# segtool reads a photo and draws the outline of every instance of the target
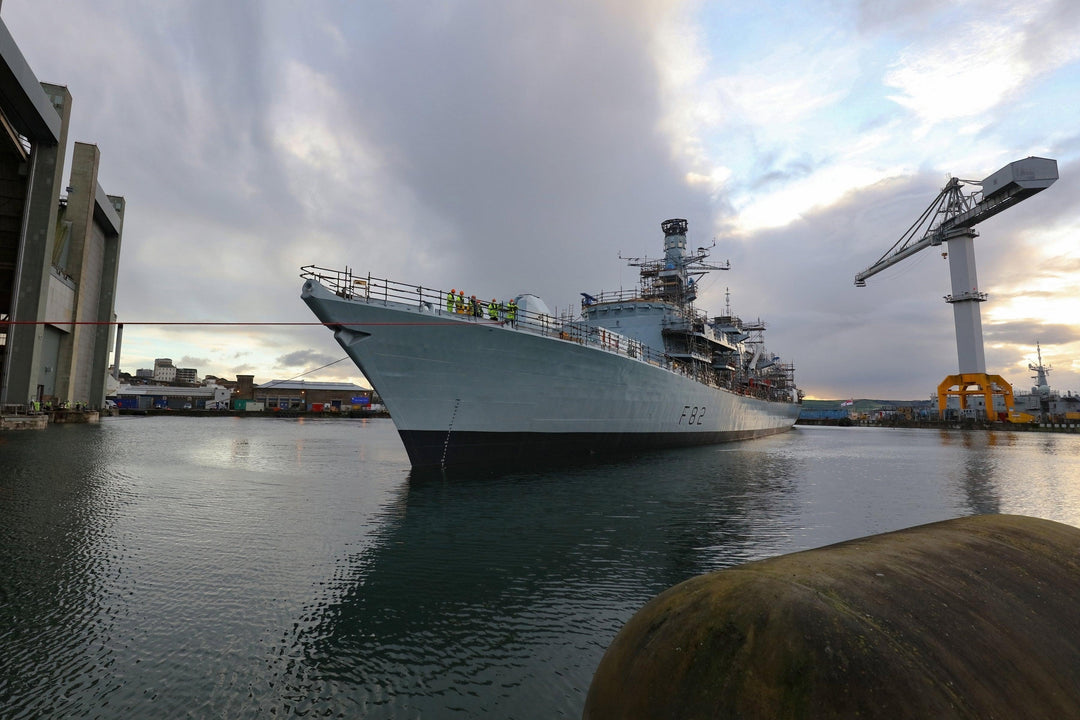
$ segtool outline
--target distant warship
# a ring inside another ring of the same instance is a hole
[[[1063,395],[1049,386],[1048,374],[1052,370],[1052,366],[1044,364],[1041,355],[1041,347],[1037,341],[1037,363],[1028,363],[1029,370],[1035,373],[1032,377],[1036,385],[1028,392],[1014,394],[1014,412],[1028,414],[1033,421],[1048,422],[1060,422],[1064,420],[1075,421],[1080,413],[1080,396],[1070,393]]]

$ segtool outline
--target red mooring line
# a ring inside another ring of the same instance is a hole
[[[220,322],[198,321],[138,321],[134,322],[126,321],[26,321],[0,320],[0,326],[9,325],[54,325],[58,326],[71,325],[89,326],[136,325],[181,326],[324,326],[328,327],[345,326],[411,326],[434,325],[458,325],[465,326],[469,323],[435,322]],[[502,321],[493,321],[481,319],[481,324],[503,324]]]

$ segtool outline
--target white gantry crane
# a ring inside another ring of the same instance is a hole
[[[1009,417],[1013,412],[1012,387],[1000,375],[987,375],[979,304],[988,298],[978,287],[973,241],[978,235],[972,227],[1048,187],[1058,179],[1057,161],[1052,159],[1029,157],[1011,163],[979,182],[951,178],[935,200],[899,240],[875,263],[855,276],[855,286],[864,287],[868,278],[928,247],[946,244],[953,292],[944,299],[953,306],[959,366],[959,374],[947,376],[938,387],[939,410],[944,412],[949,396],[958,396],[960,410],[968,410],[968,396],[982,396],[988,419],[998,419],[994,396],[1002,396],[1004,409],[1000,416]],[[966,196],[961,190],[965,185],[982,186]]]

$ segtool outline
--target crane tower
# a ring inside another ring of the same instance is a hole
[[[981,324],[980,304],[988,298],[978,288],[973,239],[979,235],[973,228],[977,224],[1048,187],[1058,179],[1057,161],[1052,159],[1029,157],[1011,163],[981,181],[967,181],[952,177],[934,201],[890,249],[872,265],[855,276],[855,286],[864,288],[868,278],[928,247],[946,244],[953,292],[944,298],[953,308],[959,367],[959,373],[947,376],[938,387],[939,410],[944,411],[949,396],[958,396],[960,409],[968,409],[968,396],[983,396],[988,417],[994,417],[994,395],[1003,397],[1006,414],[1011,415],[1013,410],[1012,387],[1000,375],[987,375]],[[966,185],[981,186],[966,196],[962,189]]]

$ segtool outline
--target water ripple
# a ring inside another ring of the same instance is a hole
[[[1072,468],[1080,454],[1080,437],[1015,433],[977,434],[813,428],[755,442],[641,456],[628,462],[498,475],[411,476],[399,441],[389,422],[120,417],[93,426],[70,426],[4,436],[0,454],[0,717],[85,717],[578,717],[595,664],[620,626],[651,596],[688,577],[751,560],[958,515],[980,512],[1021,512],[1080,525],[1080,487]]]

